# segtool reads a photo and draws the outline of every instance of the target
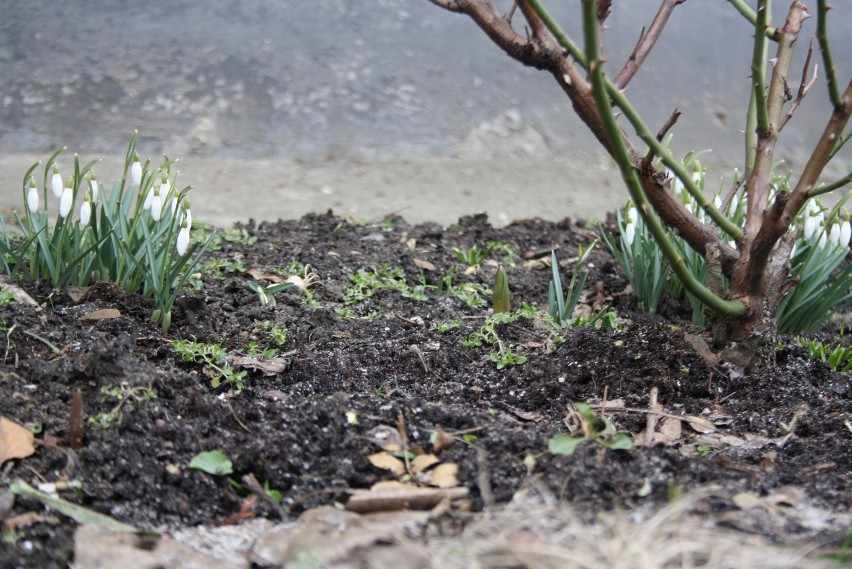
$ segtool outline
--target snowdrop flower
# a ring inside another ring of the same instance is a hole
[[[160,195],[160,189],[152,189],[152,198],[150,207],[152,219],[155,221],[160,221],[162,214],[162,203]]]
[[[138,186],[140,184],[142,175],[142,167],[140,162],[138,153],[134,151],[133,157],[133,161],[131,167],[131,178],[133,183]]]
[[[845,248],[849,247],[850,238],[852,238],[852,223],[848,220],[839,224],[840,225],[839,246]]]
[[[36,213],[38,209],[39,203],[39,197],[34,178],[31,177],[29,181],[29,187],[27,193],[27,202],[28,210],[32,213]]]
[[[626,213],[626,221],[629,223],[635,223],[638,218],[638,211],[636,207],[629,207]]]
[[[805,222],[804,234],[805,238],[809,240],[814,237],[816,233],[819,229],[822,224],[824,217],[822,213],[818,213],[814,214],[809,214]]]
[[[184,218],[183,223],[185,223],[190,230],[192,226],[192,216],[190,208],[190,202],[187,200],[185,200],[183,208],[184,214]]]
[[[149,189],[143,204],[143,210],[150,210],[153,201],[154,193],[154,189],[152,185]]]
[[[70,176],[65,186],[60,195],[59,217],[63,218],[67,217],[71,210],[73,203],[73,192],[71,187],[73,184],[73,180]]]
[[[79,217],[81,226],[87,226],[90,220],[92,211],[92,206],[89,195],[87,195],[82,204],[80,208]]]
[[[186,252],[189,244],[190,238],[190,229],[184,221],[177,236],[176,245],[177,254],[183,256]]]
[[[834,223],[831,227],[828,238],[828,240],[832,245],[836,247],[839,243],[840,237],[840,226],[838,223]]]
[[[54,162],[53,167],[53,174],[51,180],[51,186],[53,194],[56,198],[61,198],[63,193],[64,185],[60,175],[58,166]]]
[[[91,193],[91,199],[92,203],[97,203],[98,196],[99,190],[99,186],[94,171],[91,171],[88,177],[88,180]]]
[[[165,201],[167,198],[171,189],[171,186],[168,178],[168,174],[165,172],[163,172],[161,180],[161,184],[160,189],[161,200]]]
[[[722,201],[719,195],[717,194],[714,198],[713,203],[714,207],[719,211],[722,207]]]
[[[635,223],[631,222],[625,226],[624,233],[625,240],[628,246],[632,246],[635,238]]]
[[[825,231],[823,230],[820,235],[819,241],[817,245],[818,249],[822,250],[823,248],[824,250],[826,243],[827,245],[827,235]]]

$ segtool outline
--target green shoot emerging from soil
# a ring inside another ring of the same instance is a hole
[[[593,411],[588,405],[581,403],[576,403],[573,410],[569,408],[569,414],[565,420],[567,425],[579,434],[574,436],[563,434],[558,434],[551,438],[548,445],[549,451],[554,454],[569,455],[574,453],[578,445],[587,442],[593,442],[611,450],[627,450],[632,448],[632,440],[627,434],[617,431],[611,420],[604,415],[599,419],[603,424],[603,428],[598,430],[598,421]]]
[[[208,344],[185,340],[174,340],[171,344],[172,352],[184,362],[202,364],[204,373],[211,378],[213,388],[218,388],[221,384],[226,384],[237,390],[245,388],[244,379],[247,374],[245,370],[237,372],[227,362],[229,355],[227,351],[217,344]]]

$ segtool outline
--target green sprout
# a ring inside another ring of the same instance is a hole
[[[573,313],[588,276],[588,270],[581,270],[597,241],[593,241],[585,250],[581,245],[579,249],[579,256],[567,290],[564,296],[555,250],[551,252],[551,263],[552,279],[549,286],[548,297],[548,313],[555,324],[560,327],[570,325]]]
[[[581,403],[574,404],[575,410],[569,410],[569,415],[566,419],[566,423],[574,423],[581,434],[577,436],[562,434],[553,435],[548,444],[548,449],[552,454],[569,455],[574,453],[578,445],[587,442],[594,442],[606,448],[613,450],[627,450],[633,447],[632,439],[626,434],[617,431],[611,420],[605,416],[600,417],[604,427],[598,431],[596,418],[594,412],[588,405]]]
[[[237,372],[227,362],[229,355],[227,351],[217,344],[208,344],[185,340],[173,340],[171,344],[172,352],[184,362],[204,365],[204,371],[211,379],[213,388],[217,388],[224,383],[229,385],[239,391],[245,387],[244,380],[247,374],[245,370]]]
[[[263,286],[253,281],[248,282],[248,287],[257,294],[259,301],[262,306],[275,306],[276,304],[275,295],[292,287],[294,285],[289,282],[276,283],[265,286]]]

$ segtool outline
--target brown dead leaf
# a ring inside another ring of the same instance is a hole
[[[458,486],[457,474],[458,470],[458,465],[453,463],[445,463],[437,465],[431,472],[431,475],[429,479],[429,484],[439,488],[452,488]]]
[[[406,468],[403,461],[385,452],[378,452],[367,457],[371,464],[381,469],[388,470],[394,474],[400,476],[406,473]]]
[[[280,275],[272,273],[267,273],[256,267],[254,267],[246,270],[244,274],[251,277],[255,280],[263,280],[268,281],[275,284],[285,282],[285,278]]]
[[[432,271],[437,271],[435,265],[428,261],[416,258],[413,261],[415,265],[419,268],[423,270]]]
[[[684,416],[683,419],[685,421],[696,431],[703,434],[712,433],[717,430],[716,425],[711,421],[702,417],[694,416]]]
[[[433,452],[439,455],[442,450],[451,448],[455,443],[455,438],[443,430],[440,426],[435,429],[436,434],[433,446]]]
[[[35,453],[34,440],[34,436],[28,429],[4,417],[0,417],[0,465],[11,459],[25,458]]]
[[[369,512],[408,509],[431,509],[444,499],[459,500],[468,498],[469,494],[468,489],[464,487],[442,488],[421,488],[397,483],[376,485],[369,491],[359,490],[354,492],[345,505],[347,510],[364,513]]]
[[[410,465],[412,473],[423,472],[441,461],[433,454],[422,454],[417,456],[411,461]]]
[[[667,444],[671,444],[678,441],[682,435],[682,429],[681,420],[675,417],[669,417],[664,418],[660,423],[659,432],[663,436],[664,440],[669,441]]]
[[[289,361],[285,358],[281,357],[264,358],[260,358],[252,356],[233,356],[230,361],[234,367],[247,369],[259,372],[265,376],[273,376],[285,371],[289,365]]]
[[[79,323],[92,323],[101,320],[118,318],[122,315],[119,310],[114,308],[108,308],[94,311],[84,315],[79,318]]]

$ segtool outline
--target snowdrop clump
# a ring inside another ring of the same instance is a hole
[[[841,212],[842,202],[830,210],[814,199],[808,201],[799,216],[799,233],[791,255],[791,266],[793,277],[797,283],[778,307],[779,330],[783,332],[797,332],[813,329],[833,311],[852,300],[852,269],[836,272],[849,250],[852,237],[852,222],[847,214]],[[666,293],[673,298],[685,300],[692,306],[694,323],[705,324],[704,306],[686,292],[674,276],[664,257],[633,204],[629,203],[616,215],[620,237],[618,241],[603,231],[604,241],[615,257],[631,284],[640,306],[653,312],[660,295]],[[726,186],[723,181],[718,192],[711,200],[712,205],[740,227],[744,225],[746,205],[743,192],[738,192],[726,199],[722,193]],[[677,235],[671,233],[670,238],[690,272],[701,282],[706,283],[707,268],[705,259],[693,250]],[[705,214],[705,207],[686,191],[682,183],[669,171],[672,181],[671,189],[685,206],[703,223],[712,222]],[[703,191],[706,181],[706,170],[696,159],[684,165],[691,168],[693,182]],[[789,177],[774,179],[770,200],[780,192],[788,191]],[[719,229],[731,248],[738,248],[735,241]],[[732,187],[737,187],[740,179],[739,171],[735,171]]]
[[[97,160],[82,166],[76,154],[73,159],[73,172],[63,181],[59,161],[63,149],[53,153],[44,169],[44,186],[40,193],[35,173],[39,164],[33,165],[25,175],[23,184],[24,216],[15,214],[17,225],[23,230],[23,240],[13,240],[4,225],[0,243],[0,268],[10,275],[25,275],[34,280],[46,279],[57,289],[68,285],[86,286],[97,280],[113,281],[132,293],[141,293],[152,298],[155,306],[152,321],[167,330],[171,320],[171,309],[179,289],[185,284],[210,242],[191,244],[192,218],[187,197],[190,187],[176,191],[179,172],[172,173],[173,162],[166,157],[161,165],[152,168],[150,160],[142,164],[135,149],[136,137],[134,133],[126,157],[124,175],[109,192],[102,190],[93,169]],[[56,214],[49,213],[54,206]]]

